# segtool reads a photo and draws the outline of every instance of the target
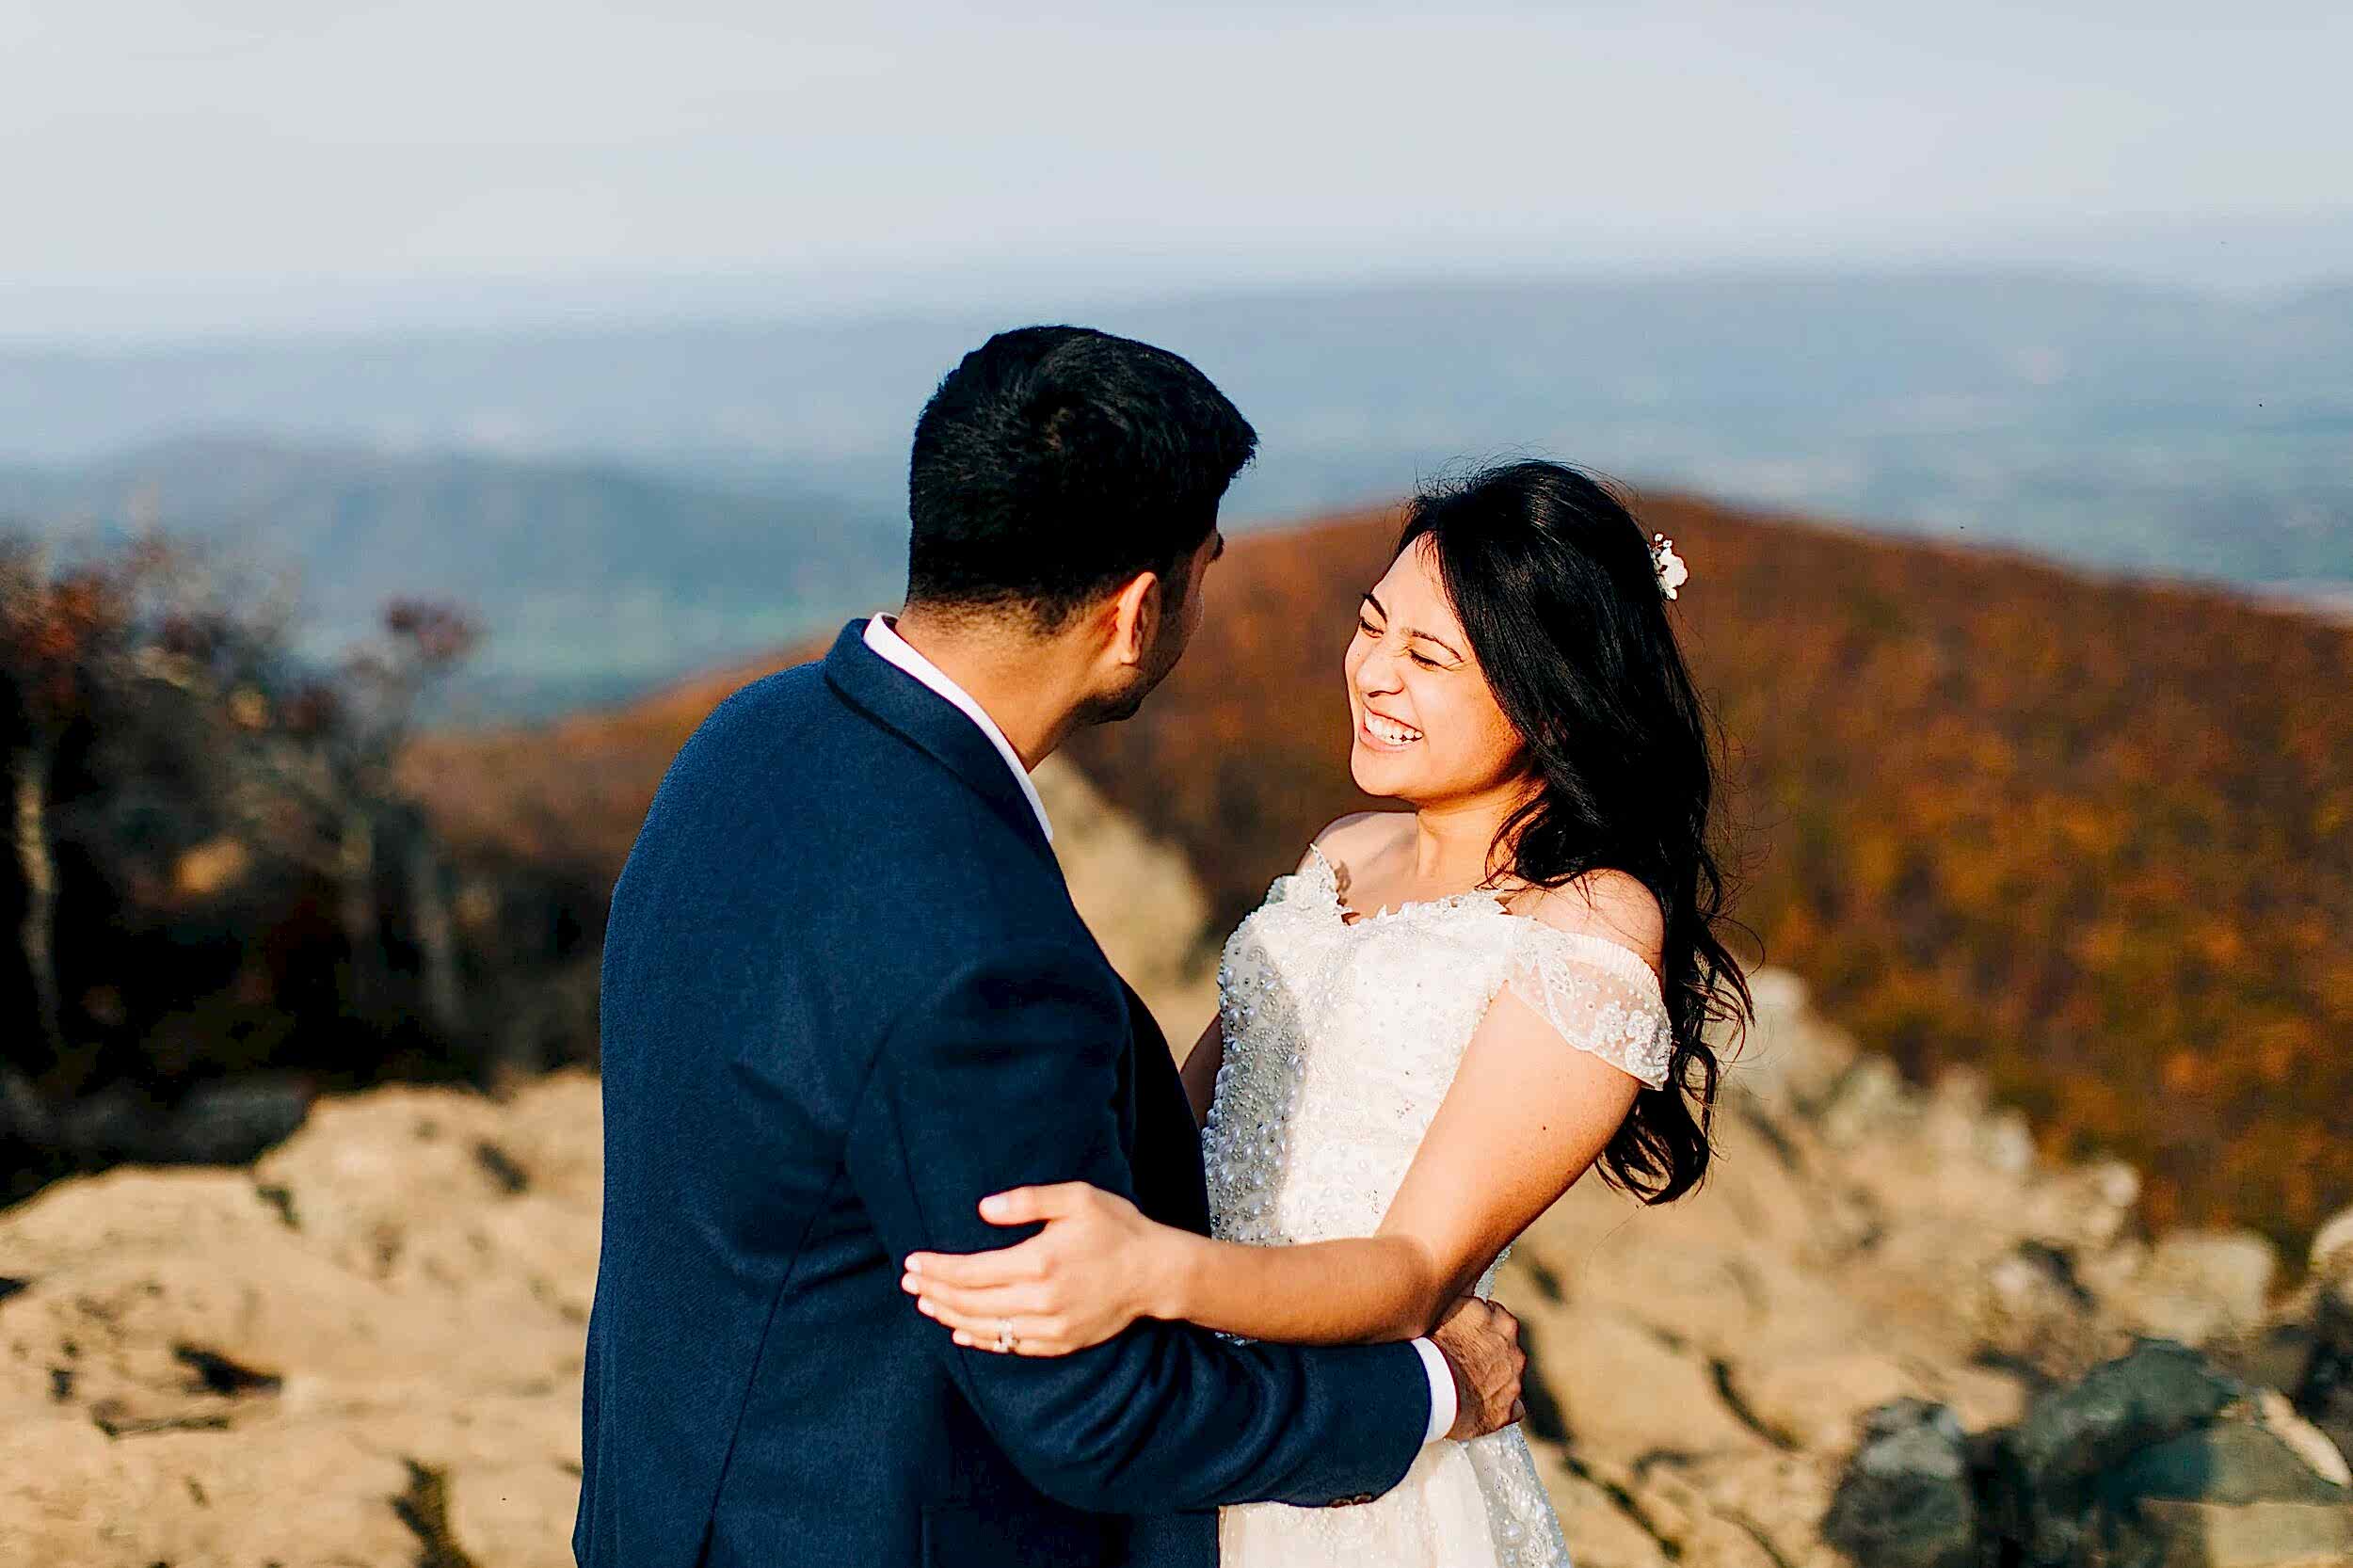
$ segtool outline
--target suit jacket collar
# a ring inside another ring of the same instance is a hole
[[[909,675],[883,659],[865,644],[866,620],[861,617],[845,625],[822,664],[826,680],[840,695],[872,719],[905,738],[976,792],[1050,863],[1057,864],[1035,815],[996,747],[968,716]]]

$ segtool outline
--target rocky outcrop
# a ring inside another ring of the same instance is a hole
[[[1968,1074],[1920,1090],[1812,1015],[1795,978],[1767,970],[1753,977],[1761,1017],[1727,1075],[1715,1174],[1699,1194],[1666,1210],[1641,1210],[1589,1179],[1545,1216],[1515,1252],[1500,1294],[1523,1315],[1554,1419],[1551,1483],[1581,1564],[1969,1568],[1976,1564],[2303,1563],[2260,1544],[2319,1540],[2352,1517],[2332,1413],[2353,1405],[2322,1278],[2284,1302],[2268,1299],[2277,1261],[2266,1242],[2243,1235],[2142,1238],[2134,1172],[2121,1165],[2046,1166],[2016,1115],[1993,1108]],[[2097,1533],[2121,1521],[2143,1530],[2140,1557],[2102,1557],[2125,1536]],[[2148,1341],[2162,1331],[2198,1342],[2204,1353]]]
[[[1054,845],[1074,902],[1111,961],[1146,1000],[1180,1059],[1216,1009],[1215,939],[1209,932],[1208,898],[1180,853],[1109,805],[1081,772],[1058,758],[1049,758],[1032,775],[1054,827]]]
[[[1498,1294],[1523,1317],[1532,1357],[1529,1426],[1580,1568],[1973,1568],[1981,1560],[2168,1567],[2341,1562],[2343,1449],[2353,1446],[2353,1216],[2321,1234],[2307,1279],[2278,1300],[2270,1249],[2242,1235],[2143,1239],[2129,1168],[2044,1165],[2025,1127],[1962,1074],[1920,1090],[1814,1016],[1793,976],[1756,973],[1760,1022],[1728,1073],[1715,1174],[1698,1194],[1667,1209],[1641,1209],[1588,1178],[1515,1248]],[[496,1099],[451,1090],[390,1089],[320,1102],[300,1130],[248,1169],[123,1169],[58,1184],[0,1218],[0,1559],[73,1568],[335,1562],[518,1568],[565,1565],[577,1483],[580,1355],[596,1260],[601,1139],[596,1080],[565,1071]],[[1073,772],[1043,776],[1076,897],[1182,1049],[1213,1006],[1202,901],[1181,863],[1101,804]]]
[[[586,1073],[563,1072],[502,1103],[456,1091],[390,1089],[321,1102],[301,1132],[248,1170],[125,1168],[56,1185],[0,1219],[0,1560],[66,1568],[136,1565],[471,1562],[481,1568],[567,1565],[577,1465],[581,1349],[597,1254],[600,1157],[598,1085]]]
[[[2316,1568],[2353,1560],[2353,1478],[2341,1452],[2275,1390],[2250,1388],[2196,1352],[2170,1341],[2146,1340],[2129,1353],[2037,1399],[2023,1421],[1970,1437],[1946,1408],[1909,1400],[1873,1412],[1823,1524],[1826,1538],[1859,1562],[1898,1568],[1966,1568],[1978,1563],[2015,1563],[2033,1568],[2165,1568],[2224,1563],[2249,1568]]]

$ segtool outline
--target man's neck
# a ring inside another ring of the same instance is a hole
[[[1069,734],[1078,704],[1062,649],[1049,641],[1008,639],[1000,631],[975,632],[957,623],[928,616],[913,607],[888,618],[897,634],[971,696],[994,722],[1028,769],[1034,770]]]

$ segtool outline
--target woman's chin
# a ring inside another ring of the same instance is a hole
[[[1405,792],[1407,780],[1396,756],[1378,752],[1359,742],[1352,746],[1350,760],[1351,777],[1363,793],[1378,798],[1395,798]]]

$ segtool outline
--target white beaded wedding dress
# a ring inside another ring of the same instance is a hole
[[[1369,1235],[1378,1228],[1489,1001],[1507,986],[1540,1013],[1570,1047],[1592,1051],[1657,1088],[1664,1083],[1673,1041],[1656,976],[1631,949],[1508,912],[1495,894],[1478,892],[1417,903],[1351,920],[1333,863],[1312,845],[1300,872],[1274,879],[1265,901],[1228,938],[1219,974],[1224,1058],[1203,1139],[1215,1235],[1227,1240],[1272,1245]],[[1464,1443],[1443,1440],[1426,1446],[1398,1487],[1371,1503],[1321,1509],[1258,1503],[1222,1511],[1222,1568],[1565,1568],[1570,1558],[1520,1427]],[[1497,1271],[1491,1266],[1476,1288],[1486,1295]]]

